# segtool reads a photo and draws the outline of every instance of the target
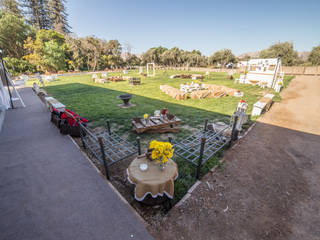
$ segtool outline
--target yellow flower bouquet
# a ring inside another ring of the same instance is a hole
[[[152,160],[156,160],[159,165],[161,169],[164,169],[166,164],[167,164],[168,160],[172,158],[174,150],[172,144],[169,142],[162,142],[154,140],[150,142],[149,149],[152,150],[151,157]]]

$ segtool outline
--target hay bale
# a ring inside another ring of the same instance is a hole
[[[94,82],[97,83],[104,83],[108,80],[104,79],[101,79],[98,78],[94,79]]]

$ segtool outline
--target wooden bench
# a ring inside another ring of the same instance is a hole
[[[52,113],[53,108],[57,109],[61,111],[63,111],[64,110],[66,106],[60,102],[56,99],[52,97],[45,97],[45,101],[47,106]]]
[[[270,108],[272,104],[274,96],[274,94],[267,94],[263,97],[257,102],[253,105],[252,116],[257,116],[261,115],[264,111],[268,111]]]

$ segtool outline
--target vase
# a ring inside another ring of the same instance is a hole
[[[163,157],[161,157],[160,162],[159,161],[158,165],[161,171],[165,170],[167,163],[168,162],[164,163],[163,161]]]
[[[162,162],[160,162],[159,165],[160,170],[163,171],[165,170],[167,164]]]

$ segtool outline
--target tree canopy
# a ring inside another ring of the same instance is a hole
[[[308,58],[308,61],[312,63],[314,65],[320,65],[320,45],[315,47],[314,47],[311,52]]]
[[[217,64],[221,64],[221,66],[224,66],[229,63],[234,63],[236,62],[236,58],[230,49],[223,49],[216,52],[211,56],[210,57],[208,61],[210,65]]]
[[[16,58],[21,58],[24,54],[24,49],[23,45],[25,40],[34,33],[32,29],[29,25],[25,23],[24,19],[12,14],[7,12],[3,12],[0,16],[0,45],[4,51],[4,56],[8,56]]]
[[[260,58],[275,58],[279,56],[281,57],[282,63],[284,65],[288,66],[292,66],[296,63],[298,59],[298,55],[296,51],[295,51],[293,47],[293,43],[288,42],[284,42],[282,43],[280,42],[271,46],[267,49],[261,51],[260,54]]]

